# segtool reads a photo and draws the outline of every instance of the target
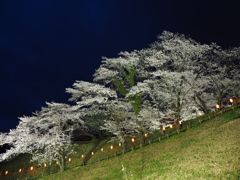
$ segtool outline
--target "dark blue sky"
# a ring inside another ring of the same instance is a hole
[[[75,80],[79,80],[92,81],[92,76],[94,72],[100,65],[102,56],[111,57],[116,57],[120,51],[131,51],[148,47],[148,45],[157,40],[157,36],[164,30],[185,34],[202,43],[209,43],[214,42],[223,47],[240,47],[240,5],[239,0],[180,0],[68,0],[0,0],[0,92],[1,97],[0,102],[0,132],[6,132],[11,128],[15,128],[18,123],[18,118],[24,115],[28,115],[46,105],[44,101],[68,102],[69,95],[65,92],[65,88],[71,87]]]

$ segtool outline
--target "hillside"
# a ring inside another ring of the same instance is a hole
[[[71,168],[70,164],[68,170],[62,173],[61,172],[35,179],[46,180],[85,180],[102,179],[106,180],[121,179],[154,179],[178,180],[195,179],[234,179],[232,180],[240,179],[240,108],[219,115],[214,118],[205,119],[205,121],[199,121],[202,119],[196,119],[183,124],[183,129],[179,134],[175,133],[167,138],[161,140],[133,151],[92,164]],[[80,159],[81,153],[81,149],[87,149],[87,146],[80,144],[79,147],[79,152],[74,156]],[[104,142],[99,142],[97,146],[95,142],[94,147],[102,147]],[[5,175],[0,178],[5,180],[14,178],[9,178]],[[78,161],[73,159],[72,166]],[[152,138],[159,134],[151,134]],[[171,134],[170,130],[167,134]],[[21,179],[25,179],[22,175]]]

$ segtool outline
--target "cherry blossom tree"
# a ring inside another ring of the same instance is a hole
[[[90,128],[94,129],[101,128],[98,130],[106,130],[116,136],[122,144],[123,150],[124,152],[126,149],[125,142],[125,138],[126,134],[133,132],[132,124],[130,120],[133,114],[133,110],[131,104],[127,101],[122,98],[119,98],[116,91],[112,89],[96,83],[90,83],[81,81],[77,81],[73,84],[73,88],[67,88],[66,91],[72,94],[70,101],[76,101],[75,109],[79,111],[83,112],[83,118],[87,116],[88,117],[97,117],[95,124],[93,121],[86,125],[90,125]],[[97,125],[98,127],[94,127]]]
[[[160,49],[168,58],[165,63],[154,72],[152,72],[153,76],[158,80],[161,86],[162,96],[170,105],[171,110],[175,111],[175,118],[180,119],[184,118],[181,114],[185,114],[184,109],[185,106],[196,106],[193,104],[194,90],[197,85],[197,81],[203,77],[199,77],[198,67],[198,63],[203,58],[205,54],[210,48],[208,45],[202,45],[198,43],[190,38],[183,35],[170,33],[170,32],[165,31],[158,37],[159,41],[153,43],[151,47],[154,49]]]
[[[66,92],[71,94],[71,98],[68,100],[73,101],[76,103],[73,107],[76,111],[81,112],[81,118],[85,120],[86,125],[90,127],[93,130],[97,131],[100,136],[101,134],[100,126],[104,125],[104,120],[107,115],[106,112],[106,104],[111,100],[117,99],[117,93],[113,90],[102,85],[95,83],[86,82],[82,81],[77,81],[73,84],[73,88],[68,88],[67,87]],[[93,117],[98,117],[96,118]]]
[[[33,123],[34,123],[36,119],[33,117],[24,117],[21,121],[20,119],[19,125],[15,128],[17,129],[11,129],[9,133],[5,133],[5,134],[1,142],[1,145],[6,144],[10,144],[11,146],[11,148],[4,153],[0,154],[0,162],[6,160],[10,160],[18,155],[22,153],[29,153],[33,152],[36,148],[39,148],[39,143],[36,141],[40,136],[34,133],[33,127]]]
[[[131,89],[136,89],[138,82],[142,80],[148,78],[141,75],[145,70],[139,65],[142,55],[139,51],[135,51],[130,53],[124,52],[120,53],[120,58],[105,58],[103,63],[93,76],[95,76],[94,81],[100,83],[105,83],[105,85],[109,86],[117,92],[119,98],[124,98],[130,102],[134,111],[134,116],[128,121],[135,125],[134,131],[138,133],[141,145],[144,143],[144,129],[142,125],[141,119],[142,118],[138,117],[142,107],[141,105],[144,101],[145,95],[140,92],[136,92],[136,90]],[[112,77],[113,73],[116,77]],[[139,73],[138,70],[142,72],[142,73]],[[106,73],[107,70],[110,73]]]
[[[75,129],[84,128],[84,122],[80,118],[79,112],[74,110],[71,106],[67,104],[59,103],[51,102],[53,103],[47,103],[47,107],[43,107],[42,110],[36,113],[35,114],[37,118],[37,122],[34,127],[37,131],[37,134],[42,134],[42,136],[38,142],[41,146],[33,154],[32,160],[38,161],[40,163],[51,163],[57,161],[60,167],[60,171],[64,171],[66,168],[66,160],[69,155],[74,152],[72,146],[72,134]]]
[[[127,149],[126,144],[126,137],[128,134],[132,134],[136,131],[134,131],[135,125],[136,127],[135,122],[131,121],[132,118],[133,120],[134,113],[133,115],[133,110],[131,104],[127,101],[123,99],[118,99],[110,101],[107,105],[106,103],[106,112],[108,115],[104,121],[104,123],[101,127],[102,130],[106,130],[116,136],[122,145],[122,149],[124,153]]]
[[[238,83],[240,80],[239,68],[240,68],[239,62],[240,56],[240,48],[235,48],[228,50],[222,50],[221,47],[215,44],[211,44],[211,49],[207,52],[204,60],[199,63],[199,72],[201,77],[205,77],[206,80],[198,83],[199,87],[195,89],[196,93],[196,101],[201,108],[205,113],[209,112],[211,108],[216,104],[218,104],[221,106],[226,102],[228,98],[233,97],[238,97],[240,94],[239,89],[240,83]]]
[[[40,111],[35,112],[31,117],[24,116],[19,118],[20,120],[19,124],[16,129],[11,130],[7,135],[4,142],[12,145],[13,147],[5,153],[1,154],[0,161],[7,160],[20,154],[21,153],[28,153],[32,155],[32,161],[38,161],[39,164],[46,163],[52,163],[57,160],[61,171],[64,171],[66,168],[66,159],[68,155],[74,152],[72,146],[72,133],[74,129],[80,128],[84,128],[84,122],[80,118],[79,112],[75,111],[70,105],[59,103],[47,103],[47,107],[43,107]]]

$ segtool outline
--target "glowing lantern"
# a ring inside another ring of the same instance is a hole
[[[201,116],[202,114],[203,113],[199,112],[198,111],[197,116]]]
[[[72,158],[69,158],[68,161],[71,162],[72,160]]]
[[[146,137],[148,137],[148,134],[146,133],[143,135]]]
[[[135,142],[135,138],[133,138],[130,140],[134,143]]]
[[[59,164],[58,160],[56,163],[57,164]]]
[[[216,108],[219,109],[220,107],[220,105],[218,104],[216,104]]]
[[[84,158],[84,155],[81,155],[82,158]]]
[[[232,103],[233,103],[233,99],[231,98],[228,100]]]
[[[31,165],[30,170],[33,170],[35,168],[32,166]]]
[[[183,124],[182,123],[179,119],[179,124]]]
[[[19,172],[22,172],[22,169],[19,169]]]
[[[94,152],[92,152],[91,155],[94,155]]]
[[[6,176],[9,172],[7,171],[5,171]]]
[[[122,146],[122,143],[117,144],[120,146]]]
[[[105,149],[101,148],[101,152],[105,151],[103,150]]]
[[[114,149],[114,146],[112,145],[111,144],[110,149]]]
[[[174,125],[170,124],[170,128],[174,127],[172,126]]]
[[[44,166],[45,167],[48,165],[45,163]]]
[[[164,126],[162,130],[165,131],[166,130]]]

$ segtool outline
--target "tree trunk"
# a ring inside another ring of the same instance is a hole
[[[196,94],[196,96],[195,96],[198,100],[198,101],[201,103],[197,105],[199,105],[201,110],[206,114],[210,112],[210,111],[207,107],[205,103],[200,96]]]
[[[182,124],[179,122],[182,122],[178,119],[174,121],[174,123],[176,127],[177,132],[179,133],[181,130]]]
[[[163,125],[160,125],[160,129],[163,136],[165,136],[165,129]]]
[[[139,130],[138,133],[138,134],[140,145],[141,148],[143,146],[145,142],[144,131],[143,130]]]
[[[223,96],[223,91],[219,90],[219,94],[217,98],[217,104],[221,105],[220,106],[220,108],[222,108]]]
[[[59,167],[61,172],[64,172],[66,169],[66,161],[65,156],[66,155],[62,154],[59,160]]]
[[[125,136],[122,136],[120,140],[122,147],[122,151],[124,154],[127,150],[127,145],[126,141]]]

